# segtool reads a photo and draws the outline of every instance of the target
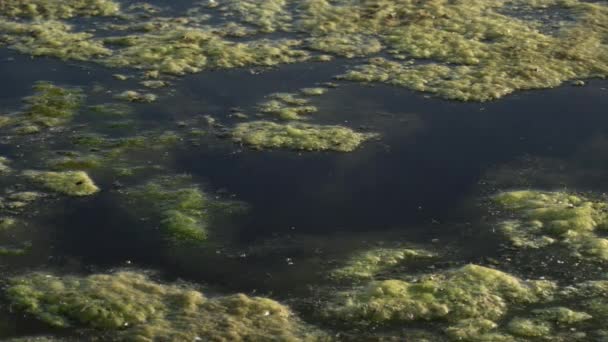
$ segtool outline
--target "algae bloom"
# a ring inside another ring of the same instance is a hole
[[[122,271],[110,274],[96,274],[85,277],[71,276],[57,276],[50,274],[34,273],[12,278],[6,291],[8,298],[14,306],[53,326],[62,327],[79,326],[106,330],[121,340],[138,341],[195,341],[199,340],[214,341],[311,340],[322,335],[298,320],[286,306],[270,299],[239,294],[212,298],[205,297],[202,293],[187,285],[168,285],[155,282],[142,273]]]
[[[37,18],[56,19],[65,19],[77,16],[107,16],[119,14],[120,8],[119,3],[111,0],[3,0],[0,4],[0,16],[15,17]]]
[[[539,248],[558,243],[567,247],[577,256],[593,257],[602,260],[608,260],[608,241],[598,235],[598,230],[606,229],[608,222],[608,203],[601,201],[593,201],[585,197],[564,192],[547,192],[531,190],[527,191],[513,191],[501,193],[494,197],[494,202],[502,208],[512,214],[513,218],[501,222],[500,228],[516,247]]]
[[[422,250],[403,248],[376,248],[357,253],[349,259],[343,267],[334,270],[330,273],[330,277],[336,279],[354,279],[361,280],[372,279],[378,273],[410,261],[429,259],[435,256],[435,254]]]
[[[457,322],[465,319],[482,318],[493,321],[502,317],[508,310],[510,305],[525,304],[539,302],[551,297],[556,288],[554,283],[546,281],[525,281],[501,271],[475,265],[468,265],[463,267],[441,273],[423,275],[415,282],[394,279],[371,282],[362,288],[338,294],[336,300],[328,309],[326,314],[337,319],[370,324],[387,324],[391,323],[441,319],[451,322]]]
[[[126,194],[135,204],[135,210],[144,212],[148,215],[157,217],[160,223],[161,230],[172,240],[186,242],[200,242],[206,240],[208,236],[207,230],[210,218],[210,210],[213,205],[211,199],[197,186],[191,183],[188,176],[168,178],[168,177],[155,179],[145,184],[127,190]]]
[[[100,190],[86,172],[80,171],[53,172],[49,171],[37,171],[29,170],[22,173],[25,177],[42,186],[56,192],[71,196],[88,196],[96,193]]]
[[[359,133],[345,127],[339,126],[326,126],[300,123],[286,124],[279,124],[267,121],[256,121],[238,124],[234,129],[232,133],[234,142],[240,142],[257,149],[282,148],[310,151],[318,151],[329,150],[343,152],[352,152],[362,143],[376,136],[375,134],[367,133]]]

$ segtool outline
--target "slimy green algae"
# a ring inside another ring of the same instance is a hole
[[[12,278],[6,292],[7,297],[15,307],[53,326],[62,327],[82,326],[108,331],[120,340],[139,341],[195,341],[199,340],[218,341],[249,341],[278,340],[285,341],[320,340],[323,335],[301,322],[286,306],[270,299],[239,294],[212,298],[207,298],[200,292],[187,285],[172,285],[156,283],[143,274],[130,271],[123,271],[110,274],[96,274],[85,277],[69,276],[58,276],[40,273],[34,273]]]
[[[141,93],[137,91],[129,90],[123,92],[116,95],[115,96],[116,99],[122,100],[130,102],[135,102],[148,103],[156,101],[157,97],[156,95],[149,93]]]
[[[109,44],[123,44],[121,48],[116,50],[112,56],[103,60],[102,63],[114,67],[128,67],[156,71],[167,74],[180,75],[211,69],[224,69],[251,66],[273,66],[281,64],[300,62],[308,59],[308,52],[295,48],[302,43],[296,40],[268,40],[262,39],[239,43],[232,42],[222,38],[211,30],[183,27],[178,27],[145,34],[105,38],[104,41]]]
[[[10,121],[5,127],[12,127],[13,131],[18,134],[35,134],[40,132],[44,129],[52,127],[62,126],[70,122],[80,109],[83,103],[85,98],[81,90],[77,88],[73,88],[61,87],[48,82],[38,82],[33,86],[34,94],[23,99],[24,107],[19,111],[10,115]]]
[[[551,298],[556,290],[556,284],[549,281],[526,281],[497,270],[475,265],[468,265],[460,268],[438,273],[423,275],[416,282],[394,279],[371,282],[362,288],[337,294],[334,302],[330,304],[325,314],[340,320],[356,322],[363,324],[383,324],[400,323],[421,320],[443,320],[449,322],[460,322],[466,319],[486,319],[494,322],[504,316],[512,305],[521,305],[542,302]]]
[[[305,114],[315,113],[318,109],[314,106],[308,105],[308,100],[291,93],[275,93],[268,96],[269,100],[266,101],[259,104],[257,108],[261,113],[273,115],[284,120],[301,120]]]
[[[52,127],[64,124],[72,119],[82,105],[84,98],[82,91],[78,89],[60,87],[48,82],[39,82],[34,86],[35,94],[24,99],[26,106],[24,114],[28,121],[35,124],[46,127]]]
[[[237,124],[232,132],[233,141],[245,144],[253,148],[258,149],[284,148],[288,149],[310,151],[322,151],[326,150],[342,152],[351,152],[358,148],[360,144],[376,136],[375,134],[356,132],[348,128],[340,126],[325,126],[300,123],[286,124],[279,124],[267,121],[256,121]]]
[[[229,0],[219,9],[229,16],[234,16],[246,23],[259,27],[260,31],[267,33],[273,32],[277,30],[289,30],[292,19],[291,15],[287,10],[288,0]]]
[[[517,90],[546,88],[555,87],[571,79],[608,76],[608,46],[606,40],[608,33],[603,23],[608,20],[608,7],[600,3],[590,3],[576,0],[560,1],[544,1],[529,6],[565,8],[575,15],[576,20],[560,29],[554,36],[539,32],[534,23],[501,14],[501,10],[512,2],[495,0],[449,1],[444,0],[422,1],[373,1],[361,6],[345,0],[330,4],[324,1],[311,0],[307,9],[308,14],[303,24],[311,30],[355,34],[361,31],[374,33],[380,36],[384,44],[396,55],[404,55],[414,59],[432,60],[432,63],[418,64],[409,61],[399,62],[384,58],[374,58],[367,64],[347,72],[344,76],[347,80],[370,82],[382,82],[436,94],[444,98],[465,101],[485,101],[499,98]],[[329,20],[336,18],[339,12],[341,16],[336,23]]]
[[[99,189],[85,171],[67,171],[63,172],[41,171],[28,170],[23,172],[23,176],[38,184],[43,187],[56,192],[71,196],[85,196],[92,195],[98,192]]]
[[[598,235],[598,230],[605,229],[608,223],[608,203],[601,201],[593,201],[582,196],[561,192],[547,192],[530,190],[502,192],[492,199],[499,207],[512,215],[512,219],[504,220],[500,225],[502,231],[516,247],[533,248],[541,248],[552,244],[559,243],[569,248],[575,256],[594,258],[600,260],[608,260],[608,241]]]
[[[119,3],[111,0],[3,0],[0,4],[0,16],[13,17],[56,19],[65,19],[80,16],[109,16],[118,14],[120,11]]]
[[[152,208],[151,215],[158,215],[161,230],[172,240],[179,242],[201,242],[206,240],[208,236],[207,228],[209,223],[212,200],[197,186],[190,183],[189,177],[163,178],[156,179],[138,187],[133,188],[126,191],[127,196],[141,206],[145,212]]]
[[[362,280],[367,280],[371,279],[378,273],[409,261],[433,258],[435,254],[423,250],[404,248],[377,248],[357,253],[350,258],[343,267],[333,270],[330,274],[330,278],[335,279]]]
[[[15,22],[0,19],[0,45],[5,44],[10,48],[16,50],[21,53],[36,56],[47,56],[54,57],[65,60],[93,61],[100,57],[109,55],[113,52],[104,46],[101,41],[94,39],[93,34],[84,32],[74,32],[71,25],[60,21],[36,21],[31,23]]]

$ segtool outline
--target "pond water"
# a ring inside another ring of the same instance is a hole
[[[140,86],[141,72],[128,68],[112,68],[89,61],[60,60],[51,56],[32,57],[0,44],[0,112],[10,114],[24,109],[23,99],[33,94],[32,86],[39,81],[81,89],[87,100],[70,123],[26,136],[4,129],[0,141],[0,156],[8,158],[11,172],[1,174],[3,214],[26,222],[14,230],[2,231],[1,246],[29,246],[24,253],[0,255],[4,288],[9,288],[13,277],[36,272],[81,276],[125,270],[151,270],[153,279],[163,284],[181,281],[201,289],[208,297],[238,293],[267,297],[289,306],[297,317],[339,340],[447,340],[443,319],[400,321],[353,326],[318,313],[334,293],[359,288],[365,283],[333,282],[327,275],[361,251],[405,246],[429,250],[440,255],[435,260],[417,260],[375,275],[373,280],[404,279],[458,268],[469,263],[494,268],[522,279],[548,279],[562,287],[605,278],[605,260],[569,255],[568,248],[530,249],[513,247],[499,229],[505,211],[488,199],[497,193],[516,190],[561,191],[597,199],[608,193],[606,166],[608,147],[608,82],[601,79],[587,79],[584,86],[574,86],[567,82],[551,89],[525,90],[488,102],[453,101],[403,87],[374,83],[360,83],[333,79],[368,58],[340,58],[324,63],[306,61],[268,68],[256,66],[223,70],[215,68],[187,75],[160,77],[171,85],[155,90]],[[273,93],[297,93],[299,89],[318,86],[335,81],[326,94],[308,99],[319,110],[304,121],[320,125],[339,125],[360,132],[377,133],[352,152],[312,151],[284,148],[259,150],[232,140],[230,130],[241,122],[269,119],[255,109]],[[146,183],[187,174],[184,188],[196,187],[221,208],[204,209],[206,239],[201,242],[177,242],[163,233],[166,197],[137,192]],[[79,322],[63,328],[50,325],[35,312],[22,309],[8,296],[2,296],[0,339],[43,336],[59,340],[107,340],[111,334]],[[91,196],[71,197],[22,178],[22,171],[29,170],[85,170],[100,190]],[[542,339],[604,341],[607,335],[595,321],[571,329],[585,331],[588,335],[565,335],[570,326],[556,324],[555,332],[528,336],[511,332],[513,341]],[[79,138],[98,134],[113,141],[144,136],[142,145],[114,152],[108,145],[76,143]],[[104,155],[95,167],[48,167],[59,156]],[[10,207],[9,194],[20,191],[40,191],[44,197],[21,210]],[[159,98],[152,103],[119,102],[114,95],[133,89],[156,94]],[[126,103],[132,113],[116,115],[96,115],[87,106],[107,103]],[[190,1],[154,1],[167,17],[196,6]],[[495,321],[504,322],[527,313],[526,306],[518,306]],[[583,304],[557,296],[556,302],[583,310]],[[167,131],[178,136],[170,145],[160,141]],[[424,330],[435,337],[412,337],[413,332]],[[131,77],[124,82],[112,76],[118,73]],[[295,36],[299,34],[273,33],[265,36]],[[496,335],[476,340],[500,341]],[[240,118],[234,113],[246,113],[249,118]],[[248,340],[267,340],[253,335]],[[517,219],[517,211],[507,215]]]

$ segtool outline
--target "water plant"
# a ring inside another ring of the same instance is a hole
[[[555,192],[528,190],[503,192],[493,197],[493,201],[502,209],[508,212],[512,217],[501,222],[500,226],[502,231],[515,246],[526,248],[540,248],[555,244],[561,244],[570,249],[574,255],[582,257],[589,257],[601,260],[608,260],[608,241],[597,234],[608,225],[608,203],[601,201],[593,201],[583,196],[564,192]]]
[[[33,273],[11,278],[5,294],[14,306],[50,325],[58,327],[84,326],[112,332],[116,338],[133,341],[179,340],[298,340],[320,338],[321,334],[299,321],[286,306],[267,298],[247,296],[240,294],[208,298],[191,286],[162,284],[151,280],[142,272],[122,271],[108,274],[95,274],[88,276],[60,276],[42,273]]]
[[[375,134],[356,132],[348,128],[340,126],[326,126],[300,123],[286,124],[280,124],[268,121],[255,121],[237,124],[233,130],[232,135],[234,142],[243,143],[255,149],[284,148],[298,150],[315,151],[329,150],[343,152],[352,152],[362,143],[376,136]]]
[[[23,176],[38,184],[43,187],[56,192],[71,196],[87,196],[97,193],[99,189],[85,171],[67,171],[63,172],[43,171],[28,170],[23,172]]]

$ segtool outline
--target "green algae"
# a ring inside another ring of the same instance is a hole
[[[41,171],[28,170],[23,172],[23,176],[38,184],[43,187],[56,192],[71,196],[87,196],[97,193],[99,189],[85,171],[67,171],[63,172]]]
[[[404,248],[377,248],[357,253],[348,260],[343,267],[333,270],[330,274],[330,278],[342,280],[367,280],[372,279],[378,273],[404,263],[416,260],[433,258],[435,254],[423,250]]]
[[[339,126],[325,126],[299,123],[287,124],[279,124],[267,121],[253,121],[255,122],[240,123],[233,129],[232,136],[234,141],[238,143],[242,143],[256,149],[283,148],[298,150],[313,151],[319,151],[328,150],[342,152],[352,152],[362,143],[376,136],[375,134],[367,133],[359,133],[345,127]]]
[[[8,164],[10,164],[10,160],[8,158],[4,157],[0,157],[0,174],[6,174],[11,172],[12,170]]]
[[[52,127],[65,124],[75,115],[82,105],[84,99],[84,95],[80,89],[60,87],[48,82],[37,82],[33,88],[35,91],[34,95],[25,98],[26,107],[23,113],[28,122],[45,127]]]
[[[525,248],[539,248],[558,243],[562,244],[569,248],[575,256],[595,258],[599,260],[608,260],[608,240],[599,236],[597,230],[605,229],[608,222],[608,204],[604,202],[598,202],[590,200],[582,196],[561,192],[548,192],[527,190],[504,192],[497,195],[492,199],[498,206],[512,214],[514,218],[503,221],[500,226],[503,232],[515,246]]]
[[[542,5],[567,8],[576,14],[576,21],[558,31],[556,35],[547,35],[538,31],[532,23],[499,13],[508,2],[498,1],[481,1],[451,2],[439,0],[428,2],[401,1],[397,3],[386,2],[385,8],[361,26],[370,25],[377,31],[377,19],[388,19],[394,23],[381,32],[384,41],[394,54],[402,54],[415,59],[430,59],[438,62],[419,65],[407,62],[395,62],[382,58],[372,59],[370,63],[347,73],[344,78],[351,80],[381,82],[407,87],[415,90],[435,93],[444,98],[468,101],[484,101],[498,98],[517,90],[555,87],[570,79],[606,76],[608,63],[606,56],[606,31],[602,24],[608,17],[608,8],[601,4],[593,4],[580,1],[549,1]]]
[[[159,80],[147,80],[140,82],[140,84],[145,87],[154,89],[166,87],[168,84],[167,82]]]
[[[120,4],[111,0],[3,0],[0,4],[0,16],[34,18],[59,19],[65,19],[80,16],[108,16],[117,15],[120,11]]]
[[[269,40],[263,39],[237,43],[226,40],[211,30],[183,27],[178,27],[145,34],[105,38],[104,41],[109,44],[124,44],[115,53],[101,62],[112,67],[129,67],[176,75],[182,75],[210,69],[224,69],[251,66],[271,66],[302,61],[308,59],[308,53],[296,47],[302,43],[295,40],[282,39],[278,40]]]
[[[85,97],[81,89],[75,88],[61,87],[48,82],[41,81],[36,83],[33,87],[34,93],[30,96],[23,98],[24,106],[20,111],[10,114],[10,120],[5,127],[20,135],[27,135],[39,133],[46,129],[59,126],[63,126],[70,122],[80,109],[84,101]]]
[[[311,49],[333,54],[349,58],[369,56],[379,52],[383,49],[382,43],[376,38],[368,36],[352,34],[341,34],[331,34],[319,37],[310,38],[308,46]]]
[[[315,113],[318,109],[314,106],[308,105],[308,100],[291,93],[276,93],[269,95],[269,100],[261,103],[257,106],[259,112],[272,115],[284,120],[301,120],[305,114]]]
[[[133,201],[142,205],[145,211],[154,210],[147,214],[158,216],[161,229],[170,239],[179,242],[201,242],[207,240],[210,216],[209,212],[212,206],[212,200],[197,186],[191,183],[188,176],[171,178],[165,177],[153,180],[145,184],[126,191],[127,196]]]
[[[212,298],[208,298],[190,286],[161,284],[151,280],[144,274],[131,271],[123,271],[110,274],[96,274],[85,277],[69,276],[58,276],[41,273],[34,273],[12,278],[6,292],[7,297],[15,307],[51,325],[59,327],[81,326],[110,331],[119,339],[133,341],[157,341],[161,340],[184,341],[209,340],[217,341],[240,340],[246,341],[269,340],[311,340],[322,335],[299,321],[286,306],[267,298],[251,297],[241,294]]]
[[[137,91],[128,90],[114,96],[114,98],[130,102],[150,103],[157,100],[157,96],[153,94],[149,93],[141,93]]]
[[[87,155],[81,156],[77,155],[75,156],[65,156],[49,160],[47,164],[50,169],[61,171],[72,170],[85,170],[98,168],[102,166],[104,161],[101,157],[94,155]]]
[[[548,323],[542,321],[536,320],[519,318],[515,318],[506,326],[509,332],[515,335],[525,337],[540,337],[547,336],[551,334],[552,328]]]
[[[588,320],[594,317],[585,312],[575,311],[565,307],[551,307],[553,308],[539,309],[533,311],[534,315],[539,319],[546,321],[550,321],[555,322],[562,325],[570,325]]]
[[[128,105],[120,103],[105,103],[101,104],[89,106],[89,109],[96,114],[107,116],[127,116],[133,113],[133,108]]]
[[[364,324],[384,324],[425,320],[445,320],[451,322],[458,322],[465,319],[480,318],[494,321],[503,317],[511,305],[520,305],[541,302],[551,298],[556,289],[556,285],[548,281],[525,281],[501,271],[475,265],[468,265],[457,269],[422,276],[415,282],[394,279],[372,282],[360,289],[339,293],[333,303],[329,305],[325,314],[340,320]]]
[[[84,32],[74,32],[72,26],[66,23],[58,21],[38,21],[31,23],[13,22],[0,19],[0,45],[5,44],[10,48],[24,54],[35,56],[46,56],[55,57],[64,60],[92,61],[100,57],[109,55],[113,52],[104,46],[103,42],[94,39],[93,34]]]
[[[26,242],[21,244],[21,246],[0,246],[0,256],[21,256],[25,255],[29,253],[32,247],[30,243]]]
[[[300,93],[303,95],[308,96],[319,96],[325,94],[328,90],[327,88],[317,87],[313,88],[304,88],[300,89]]]
[[[13,228],[17,225],[18,221],[13,217],[10,217],[6,216],[4,217],[0,217],[0,231],[5,231],[9,230]]]
[[[289,30],[291,26],[292,16],[287,10],[288,0],[229,0],[219,9],[230,17],[235,17],[244,22],[258,27],[262,32],[269,33],[278,30]]]

